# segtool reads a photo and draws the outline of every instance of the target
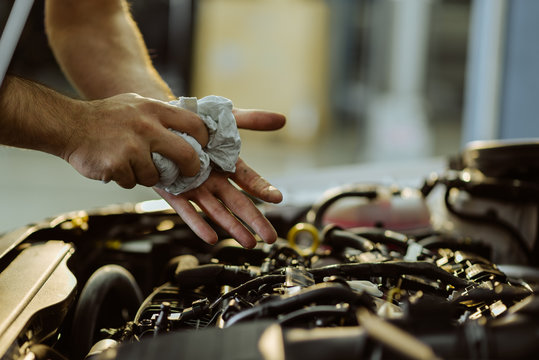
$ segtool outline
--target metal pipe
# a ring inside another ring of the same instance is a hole
[[[0,86],[1,86],[10,63],[21,34],[34,2],[34,0],[15,0],[15,1],[0,40]]]

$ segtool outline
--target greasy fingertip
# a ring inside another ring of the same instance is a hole
[[[255,247],[256,245],[256,240],[252,239],[248,239],[250,240],[244,240],[240,241],[238,240],[239,243],[244,247],[248,249],[251,249]]]
[[[269,236],[262,237],[263,241],[268,244],[273,244],[277,239],[277,235],[276,233]]]
[[[265,193],[266,195],[267,193],[266,201],[274,203],[279,203],[283,200],[283,196],[281,192],[275,187],[271,185],[266,188]]]
[[[270,244],[276,241],[278,235],[274,227],[261,213],[260,216],[255,219],[251,221],[250,225],[257,235],[257,237],[266,243]]]
[[[236,227],[236,229],[232,228],[230,228],[227,230],[232,237],[233,238],[240,244],[244,247],[250,249],[255,247],[257,242],[253,234],[248,230],[242,226],[240,229],[240,227]]]
[[[234,108],[233,113],[236,119],[237,124],[239,128],[262,131],[273,130],[277,130],[285,126],[286,121],[286,117],[282,114],[268,111],[247,109],[242,109]]]
[[[218,241],[218,237],[216,233],[214,231],[213,234],[209,234],[199,235],[200,238],[205,242],[211,245],[215,245]]]
[[[244,247],[250,249],[255,247],[257,242],[253,235],[246,229],[244,228],[241,230],[235,230],[229,231],[233,238],[240,244]]]
[[[275,129],[279,129],[285,126],[286,124],[286,118],[284,114],[277,113],[276,116],[275,125]]]
[[[201,239],[205,242],[211,245],[215,245],[218,241],[218,236],[216,232],[206,223],[197,215],[196,217],[185,216],[184,220],[195,234]]]
[[[270,244],[274,243],[277,239],[277,233],[273,226],[269,225],[262,227],[262,228],[259,233],[260,238],[265,242],[269,244]]]
[[[283,195],[280,190],[279,190],[275,187],[272,185],[268,185],[257,191],[253,194],[260,199],[267,202],[274,203],[280,203],[283,199]]]

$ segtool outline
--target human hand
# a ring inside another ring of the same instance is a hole
[[[225,230],[241,244],[246,247],[251,248],[256,245],[256,240],[253,235],[238,219],[242,220],[254,230],[265,242],[272,243],[276,240],[277,234],[273,227],[247,196],[228,181],[233,180],[239,187],[251,195],[267,202],[277,203],[282,200],[282,195],[279,190],[274,187],[251,168],[240,158],[236,164],[236,170],[234,174],[220,172],[213,170],[209,177],[200,187],[178,195],[173,195],[161,189],[153,188],[159,195],[167,201],[193,231],[202,239],[208,243],[213,244],[217,242],[218,238],[216,233],[211,227],[200,215],[190,201],[198,205],[205,214]],[[233,113],[239,128],[255,130],[275,130],[284,126],[285,117],[280,114],[262,111],[233,109]]]
[[[112,180],[125,188],[131,188],[138,184],[149,186],[155,185],[159,179],[159,173],[153,162],[151,152],[157,152],[175,162],[185,176],[194,176],[199,170],[200,165],[198,156],[192,147],[184,140],[167,129],[171,128],[192,135],[203,147],[208,141],[207,128],[197,114],[168,104],[162,101],[143,97],[136,94],[127,93],[100,100],[84,102],[83,111],[78,114],[72,132],[61,156],[83,175],[89,178],[107,182]]]

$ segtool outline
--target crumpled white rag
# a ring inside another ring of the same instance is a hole
[[[198,100],[193,97],[181,97],[177,100],[171,101],[170,104],[180,107],[198,114],[205,124],[209,132],[209,140],[204,150],[194,138],[187,134],[172,129],[168,129],[181,137],[193,147],[199,156],[200,162],[200,170],[198,174],[192,177],[182,176],[178,167],[172,161],[158,153],[152,153],[152,159],[160,175],[160,181],[155,186],[175,195],[191,190],[199,186],[209,177],[212,167],[216,167],[222,171],[233,172],[240,153],[241,141],[234,117],[232,113],[233,104],[230,100],[223,97],[211,95]]]

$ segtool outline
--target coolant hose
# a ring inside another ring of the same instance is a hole
[[[121,314],[125,308],[130,316],[134,316],[140,305],[143,299],[141,291],[133,276],[123,267],[116,265],[106,265],[95,271],[88,280],[82,290],[75,310],[72,328],[73,338],[72,350],[74,359],[79,359],[84,357],[93,345],[95,333],[98,326],[115,314]],[[130,319],[122,319],[123,322]],[[124,324],[118,324],[115,326],[120,326]]]
[[[348,247],[352,248],[357,249],[363,252],[369,252],[374,250],[375,246],[373,242],[366,238],[349,231],[344,230],[340,227],[332,224],[327,226],[323,230],[323,237],[324,245],[328,245],[335,249],[342,249]]]

